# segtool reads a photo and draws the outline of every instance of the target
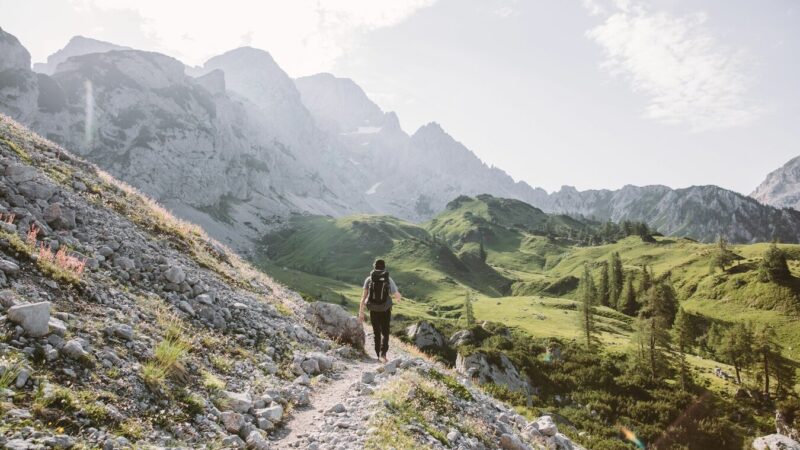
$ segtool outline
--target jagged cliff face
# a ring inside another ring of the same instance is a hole
[[[323,74],[291,80],[266,51],[243,47],[210,59],[200,68],[188,68],[175,59],[155,53],[119,49],[116,45],[77,37],[47,61],[53,76],[30,71],[30,56],[16,38],[0,30],[0,110],[55,141],[95,161],[181,215],[203,226],[214,236],[242,251],[293,211],[337,216],[354,213],[384,213],[415,221],[429,220],[457,196],[488,194],[525,201],[547,212],[578,214],[602,220],[644,220],[662,232],[712,241],[720,234],[740,243],[776,238],[794,243],[799,237],[797,213],[773,209],[729,191],[711,186],[674,190],[663,186],[629,187],[618,190],[579,191],[566,187],[552,194],[514,180],[499,168],[490,167],[435,123],[425,125],[410,136],[402,130],[396,114],[382,111],[354,81]]]
[[[412,220],[425,220],[443,209],[448,202],[461,194],[474,195],[488,192],[495,195],[527,200],[535,196],[536,191],[524,183],[518,183],[501,170],[487,166],[474,153],[451,137],[436,123],[425,125],[410,136],[402,130],[395,113],[385,113],[351,80],[326,74],[320,74],[295,80],[303,102],[319,124],[347,149],[353,162],[363,168],[369,186],[365,193],[377,210]]]
[[[768,174],[766,179],[749,195],[762,203],[782,208],[792,208],[796,210],[800,210],[800,156],[792,159],[778,169]]]
[[[52,77],[30,71],[28,58],[1,58],[11,66],[0,72],[0,77],[12,79],[1,90],[0,107],[14,118],[28,124],[47,137],[89,158],[184,216],[200,224],[218,238],[242,250],[273,225],[276,217],[283,217],[294,211],[339,214],[370,209],[347,187],[351,179],[338,176],[339,171],[321,171],[341,158],[334,154],[320,157],[324,142],[321,132],[308,129],[314,125],[309,118],[301,128],[277,133],[269,115],[264,114],[281,94],[272,95],[273,102],[261,107],[241,94],[227,94],[225,73],[210,69],[196,80],[184,74],[184,66],[176,60],[160,54],[129,50],[96,53],[73,57],[62,63]],[[284,73],[287,102],[272,107],[273,118],[292,108],[301,117],[304,110],[290,79]],[[10,42],[8,53],[12,56],[25,51],[12,36],[5,34],[2,42]],[[258,99],[256,93],[241,88],[242,92]]]

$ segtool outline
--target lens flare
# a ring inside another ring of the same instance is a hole
[[[93,87],[91,81],[87,79],[84,83],[85,91],[85,116],[84,143],[87,148],[90,147],[93,135],[94,109],[94,104]]]
[[[640,449],[645,449],[646,447],[633,431],[623,426],[619,426],[620,430],[623,434],[626,440],[630,441]]]

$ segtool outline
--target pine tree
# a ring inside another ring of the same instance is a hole
[[[790,280],[791,276],[788,266],[785,253],[777,245],[774,241],[764,254],[762,261],[759,267],[759,279],[764,282],[778,282]]]
[[[673,337],[678,354],[678,366],[681,382],[681,387],[685,390],[691,378],[688,363],[686,358],[686,354],[691,347],[694,337],[693,330],[688,315],[684,312],[683,308],[679,308],[675,320],[672,331]]]
[[[598,288],[598,301],[600,305],[605,306],[610,306],[610,294],[609,290],[610,286],[609,273],[609,268],[607,263],[603,262],[601,267],[600,278]]]
[[[633,283],[633,275],[626,276],[626,287],[624,291],[623,301],[620,307],[621,312],[629,316],[634,317],[637,315],[639,309],[639,305],[636,300],[637,294],[634,288]]]
[[[717,351],[724,361],[734,366],[737,383],[742,384],[741,373],[742,369],[753,362],[753,334],[749,327],[743,323],[738,323],[723,332],[719,340]]]
[[[639,299],[644,299],[652,285],[652,278],[651,274],[648,270],[647,266],[642,266],[641,272],[642,272],[639,286],[638,295]]]
[[[770,375],[773,370],[772,366],[775,361],[776,354],[779,355],[776,351],[778,348],[776,342],[776,335],[774,330],[770,325],[765,325],[755,333],[754,349],[760,361],[762,371],[764,386],[763,391],[764,397],[768,402],[770,399]]]
[[[464,316],[467,327],[473,326],[475,322],[474,312],[473,310],[471,294],[468,292],[466,295],[464,302]]]
[[[614,252],[611,256],[610,261],[609,303],[616,308],[618,306],[620,297],[624,283],[624,276],[621,258],[618,252]]]
[[[579,304],[579,315],[582,329],[585,335],[587,348],[591,348],[595,339],[594,335],[596,330],[595,319],[595,305],[597,293],[595,285],[587,264],[584,267],[584,271],[580,281],[578,294]]]
[[[651,379],[658,379],[664,371],[660,370],[670,365],[667,358],[671,338],[669,330],[672,324],[676,311],[672,314],[671,297],[671,289],[666,281],[661,280],[648,290],[645,303],[639,314],[637,325],[640,344],[640,353],[644,360],[643,362],[649,369]]]
[[[724,237],[720,236],[717,242],[717,247],[712,256],[710,263],[710,268],[712,271],[716,268],[720,269],[724,272],[726,267],[742,257],[738,255],[729,249],[727,241]]]

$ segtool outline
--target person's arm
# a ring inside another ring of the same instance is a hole
[[[359,321],[364,321],[365,316],[364,311],[366,303],[366,301],[368,297],[368,292],[369,292],[368,288],[365,288],[363,292],[360,304],[358,316]]]
[[[389,280],[390,284],[390,290],[392,294],[395,299],[395,301],[399,303],[401,301],[402,297],[393,279],[390,276]]]

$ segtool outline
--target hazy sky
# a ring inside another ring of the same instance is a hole
[[[80,34],[138,48],[163,52],[195,65],[211,56],[245,44],[268,50],[292,77],[324,71],[352,78],[384,109],[396,111],[408,132],[434,120],[486,161],[535,186],[553,190],[565,184],[581,188],[616,188],[626,184],[664,184],[678,188],[694,184],[716,184],[748,194],[769,172],[800,152],[800,2],[793,0],[335,0],[242,1],[207,2],[161,0],[0,0],[0,26],[19,37],[37,62],[63,46],[72,35]]]

